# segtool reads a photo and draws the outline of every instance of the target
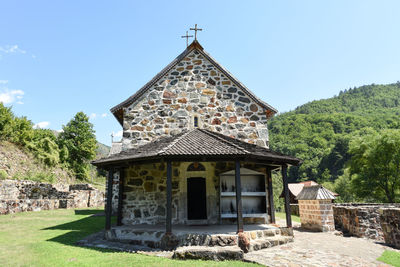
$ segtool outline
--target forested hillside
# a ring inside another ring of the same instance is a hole
[[[96,142],[93,126],[89,121],[89,117],[82,112],[78,112],[66,125],[63,125],[63,130],[59,132],[46,129],[36,129],[28,118],[15,116],[11,108],[6,107],[0,102],[0,179],[6,179],[31,180],[47,182],[59,182],[70,183],[76,180],[83,181],[88,181],[94,183],[98,180],[103,183],[104,178],[98,173],[97,169],[90,164],[90,160],[104,156],[108,154],[109,147]]]
[[[338,96],[326,99],[311,102],[298,107],[293,111],[281,114],[272,119],[269,124],[271,149],[297,156],[305,162],[299,167],[290,167],[289,178],[291,182],[310,179],[332,186],[336,181],[337,192],[345,188],[344,184],[349,184],[349,176],[345,171],[351,157],[349,146],[355,138],[374,132],[379,132],[385,129],[400,129],[400,81],[394,84],[380,85],[374,84],[341,91]],[[345,196],[347,192],[338,192]]]

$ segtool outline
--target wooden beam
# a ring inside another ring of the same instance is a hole
[[[285,207],[286,219],[287,227],[292,227],[291,213],[290,206],[290,200],[288,184],[287,175],[287,167],[286,165],[282,165],[281,171],[282,173],[283,185],[284,193]]]
[[[267,168],[267,176],[268,202],[268,211],[270,218],[270,223],[274,224],[276,223],[275,216],[274,200],[273,195],[272,175],[272,173],[271,168]]]
[[[113,170],[112,168],[108,170],[108,176],[107,189],[107,193],[106,212],[105,210],[106,215],[105,228],[106,230],[110,230],[111,228],[111,224],[112,206],[112,202],[113,184],[113,180],[114,168]]]
[[[167,192],[166,199],[166,234],[171,234],[172,232],[172,168],[171,161],[167,161],[167,169],[166,194]]]
[[[119,178],[119,185],[118,198],[118,202],[117,221],[117,226],[121,226],[122,224],[122,219],[123,201],[124,184],[125,180],[125,168],[120,168],[119,173],[120,171]]]
[[[239,233],[243,232],[243,216],[242,211],[241,188],[240,166],[240,161],[235,161],[235,178],[236,198],[237,218],[237,232]]]

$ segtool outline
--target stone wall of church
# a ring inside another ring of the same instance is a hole
[[[165,223],[166,213],[166,163],[150,163],[134,165],[126,169],[123,198],[123,219],[122,221],[124,225],[144,224],[160,224]],[[187,180],[191,177],[204,177],[206,182],[207,210],[207,219],[208,224],[218,224],[220,221],[220,174],[234,169],[234,162],[200,162],[206,169],[202,171],[187,170],[191,162],[172,162],[172,220],[173,224],[187,224]],[[245,223],[267,223],[259,218],[245,218]],[[256,168],[252,165],[244,164],[243,167],[250,168],[265,173],[265,168]],[[230,224],[235,222],[236,220],[225,219],[221,222]]]
[[[266,110],[257,104],[202,55],[198,51],[194,50],[163,77],[138,100],[130,106],[124,109],[123,136],[123,150],[147,143],[156,137],[166,135],[174,135],[185,129],[193,129],[195,117],[197,117],[199,127],[211,130],[261,146],[268,147],[268,135]]]

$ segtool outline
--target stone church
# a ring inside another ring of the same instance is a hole
[[[135,93],[124,101],[110,109],[123,128],[122,148],[120,152],[93,162],[95,166],[107,170],[109,174],[107,191],[106,220],[106,229],[111,230],[111,215],[113,207],[117,215],[117,226],[161,225],[167,234],[174,233],[174,227],[196,225],[234,225],[239,233],[248,225],[261,225],[275,223],[271,171],[281,170],[286,198],[287,227],[291,227],[286,174],[288,165],[298,165],[302,162],[296,158],[269,150],[268,120],[276,114],[277,110],[259,98],[207,53],[196,39],[185,50],[152,79]]]

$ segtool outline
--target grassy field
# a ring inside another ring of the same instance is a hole
[[[284,219],[286,219],[286,214],[283,212],[276,212],[275,214],[277,218]],[[297,222],[301,223],[300,222],[300,217],[298,216],[293,215],[291,216],[292,220],[292,221]]]
[[[101,249],[93,249],[76,246],[75,242],[92,233],[99,231],[104,227],[104,217],[97,217],[89,216],[99,212],[99,210],[90,209],[80,210],[63,210],[58,210],[35,212],[22,213],[10,215],[4,215],[0,216],[0,266],[96,266],[187,266],[257,266],[253,264],[236,261],[215,262],[211,261],[180,261],[129,253],[124,253]]]
[[[378,260],[396,267],[400,267],[400,253],[398,252],[386,250],[382,255],[382,256],[377,259]]]

